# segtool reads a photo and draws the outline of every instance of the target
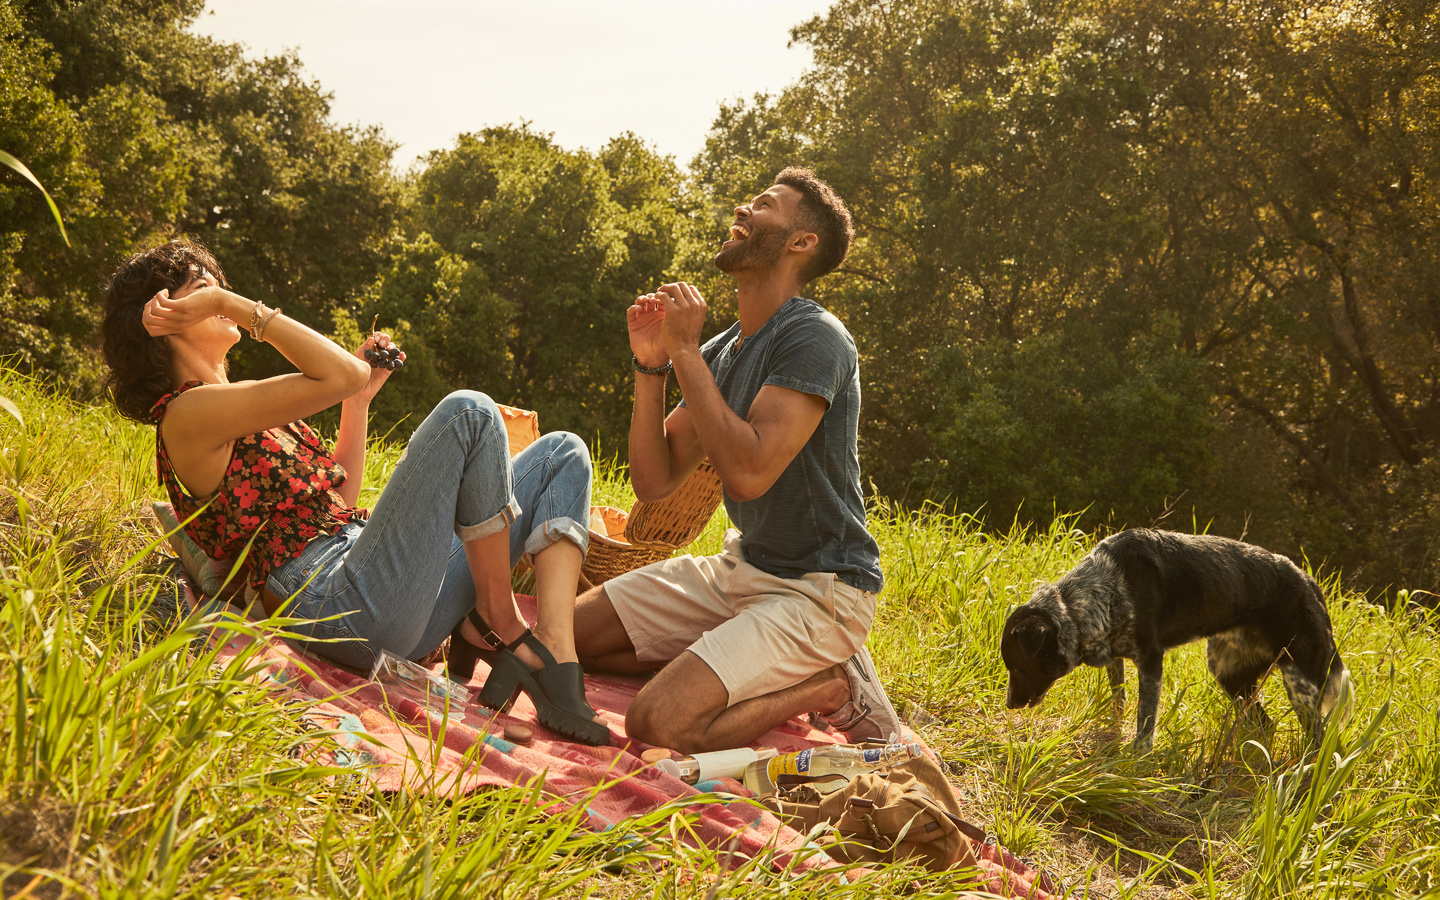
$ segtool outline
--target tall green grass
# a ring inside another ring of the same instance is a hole
[[[248,678],[254,662],[245,654],[222,663],[205,639],[212,629],[263,629],[230,617],[162,621],[166,579],[145,573],[155,538],[143,501],[156,495],[152,434],[103,410],[73,406],[12,372],[0,370],[0,390],[24,420],[0,416],[0,747],[0,884],[5,895],[54,896],[675,897],[952,896],[961,885],[946,876],[879,879],[854,886],[777,875],[763,858],[730,872],[722,850],[686,846],[687,810],[666,810],[597,834],[585,830],[579,814],[544,816],[524,787],[445,798],[377,794],[344,773],[307,762],[301,709],[278,704]],[[1099,897],[1330,897],[1440,895],[1440,639],[1426,614],[1372,606],[1327,584],[1335,628],[1359,698],[1350,727],[1311,755],[1276,679],[1263,692],[1276,726],[1268,732],[1238,721],[1206,670],[1199,645],[1170,654],[1155,753],[1132,756],[1133,704],[1116,718],[1102,671],[1083,669],[1057,684],[1039,710],[1004,710],[1005,673],[997,651],[1003,619],[1040,579],[1052,579],[1077,562],[1095,541],[1063,520],[1045,531],[984,532],[968,517],[875,504],[871,514],[888,578],[870,648],[897,704],[952,769],[967,816],[1076,892]],[[633,501],[621,468],[607,463],[597,475],[596,500],[625,508]],[[375,447],[362,502],[372,502],[398,459],[398,447]],[[695,552],[716,552],[726,523],[722,511],[695,544]]]

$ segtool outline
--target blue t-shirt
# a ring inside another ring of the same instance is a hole
[[[742,533],[741,548],[745,561],[773,575],[794,579],[814,572],[833,572],[842,582],[862,590],[880,592],[883,582],[877,543],[867,530],[858,456],[858,425],[861,399],[857,352],[853,339],[838,319],[812,300],[794,296],[736,351],[734,345],[741,332],[739,322],[700,348],[722,396],[735,414],[746,420],[752,402],[763,386],[774,385],[819,396],[828,406],[816,430],[767,492],[753,501],[739,502],[725,492],[726,511]]]

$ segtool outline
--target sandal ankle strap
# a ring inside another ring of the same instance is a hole
[[[508,646],[501,636],[495,632],[480,614],[473,607],[469,612],[467,617],[479,634],[481,640],[488,650],[496,650]]]
[[[553,655],[540,639],[534,635],[532,630],[527,628],[524,633],[512,642],[507,643],[506,647],[512,652],[523,644],[529,647],[540,658],[542,667],[549,667],[557,665],[557,661]]]
[[[527,627],[514,641],[502,642],[502,646],[513,653],[517,649],[523,644],[527,643],[527,639],[533,639],[533,633],[531,629]]]

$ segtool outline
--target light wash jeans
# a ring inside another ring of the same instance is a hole
[[[587,550],[592,469],[587,446],[572,433],[548,433],[510,460],[507,433],[495,403],[485,394],[461,390],[446,397],[416,429],[401,460],[367,522],[354,522],[311,542],[300,556],[273,570],[266,583],[273,595],[287,602],[281,615],[307,619],[330,619],[300,626],[295,629],[318,641],[308,648],[351,667],[370,669],[380,649],[415,660],[435,649],[475,604],[475,589],[461,541],[490,536],[510,525],[510,566],[564,538]]]

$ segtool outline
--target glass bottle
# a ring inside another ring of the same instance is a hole
[[[777,749],[768,747],[754,748],[747,747],[720,751],[704,752],[682,756],[677,759],[663,759],[654,764],[660,769],[688,784],[724,777],[739,779],[749,766],[770,760],[778,754]]]
[[[845,780],[868,771],[896,765],[921,754],[919,744],[905,742],[870,748],[863,748],[835,745],[810,749],[776,756],[772,759],[756,761],[746,766],[741,778],[746,787],[761,797],[776,793],[780,775],[795,775],[815,777],[833,775]]]

